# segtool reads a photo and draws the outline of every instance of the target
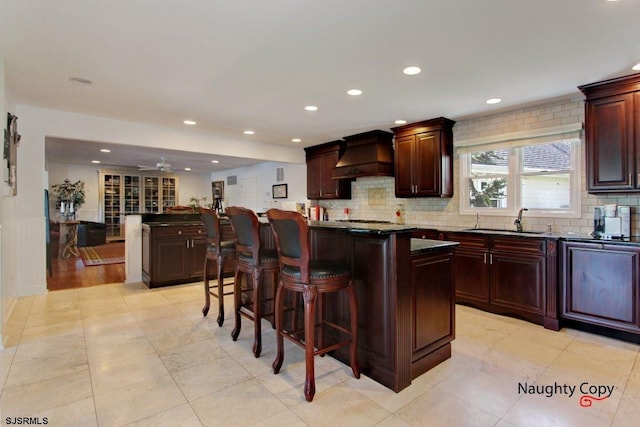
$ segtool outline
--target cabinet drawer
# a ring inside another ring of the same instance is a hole
[[[497,237],[493,236],[491,240],[490,251],[503,251],[523,253],[545,255],[545,239],[513,237]]]
[[[203,226],[190,226],[186,227],[154,227],[152,230],[154,237],[184,237],[205,236],[206,234]]]
[[[450,232],[445,235],[446,240],[459,242],[460,244],[459,248],[480,249],[488,249],[488,245],[489,237],[481,235],[476,234],[464,233]]]

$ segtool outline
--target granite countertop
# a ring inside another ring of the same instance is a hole
[[[459,245],[459,242],[437,240],[423,239],[419,239],[411,238],[411,254],[413,255],[430,252],[452,247]]]
[[[309,226],[312,228],[325,228],[344,229],[352,232],[381,234],[387,234],[403,232],[410,232],[418,229],[416,226],[387,223],[354,222],[343,221],[309,221]]]
[[[568,241],[585,242],[608,244],[614,244],[632,246],[640,246],[640,236],[633,236],[625,238],[615,238],[611,239],[595,238],[587,233],[577,233],[573,232],[563,233],[550,233],[542,231],[529,231],[519,232],[515,230],[506,230],[483,228],[476,229],[467,227],[442,227],[419,225],[415,226],[420,229],[434,230],[442,232],[461,232],[473,234],[481,234],[489,236],[506,236],[536,238],[544,238]]]

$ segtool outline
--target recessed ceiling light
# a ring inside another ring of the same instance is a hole
[[[406,124],[407,122],[406,120],[398,119],[400,120],[395,120],[395,122],[393,123],[400,125]]]
[[[403,73],[407,75],[416,75],[420,73],[421,72],[421,68],[416,66],[410,66],[403,69]]]
[[[98,164],[101,162],[98,160],[92,160],[91,162],[94,164]]]
[[[101,152],[105,153],[109,153],[112,151],[109,149],[100,149]]]
[[[191,171],[191,168],[187,167],[185,167],[184,170],[187,171]]]
[[[255,131],[251,130],[245,130],[244,133],[246,135],[254,135],[255,133]]]
[[[302,140],[299,138],[293,138],[291,141],[295,143],[300,143]]]
[[[356,89],[351,89],[347,91],[347,94],[353,96],[358,96],[362,94],[363,93],[362,90]]]
[[[186,125],[188,125],[192,126],[198,124],[195,121],[191,120],[185,120],[182,122]]]
[[[211,164],[212,163],[216,164],[220,162],[217,160],[211,160]]]
[[[501,102],[503,100],[499,98],[492,98],[485,101],[487,102],[485,103],[490,104],[496,104]]]
[[[69,77],[69,81],[80,84],[85,85],[91,85],[93,82],[91,80],[81,77]]]
[[[318,109],[318,107],[313,105],[307,105],[309,106],[305,106],[304,109],[308,111],[317,111]]]
[[[636,71],[640,71],[640,63],[637,64],[632,67],[632,69]]]

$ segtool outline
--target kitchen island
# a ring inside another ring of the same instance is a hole
[[[364,374],[397,392],[407,387],[413,379],[444,360],[450,357],[450,342],[454,336],[454,290],[452,265],[455,242],[420,240],[410,238],[415,227],[392,224],[349,222],[311,222],[310,223],[310,241],[312,258],[342,262],[350,266],[352,276],[357,290],[359,316],[358,323],[358,358]],[[349,322],[348,299],[341,293],[326,296],[325,315],[330,321],[346,326]],[[338,349],[333,356],[347,363],[348,357],[346,349]]]

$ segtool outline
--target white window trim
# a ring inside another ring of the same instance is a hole
[[[509,173],[507,177],[508,199],[508,209],[487,207],[483,208],[472,207],[468,206],[469,184],[467,178],[470,173],[470,162],[468,154],[479,151],[495,149],[495,148],[516,147],[537,143],[542,143],[563,140],[571,141],[572,163],[569,171],[570,175],[571,197],[571,209],[561,210],[529,209],[527,213],[528,217],[561,218],[581,218],[581,136],[582,122],[573,124],[558,126],[551,128],[500,135],[493,137],[485,137],[455,142],[456,152],[459,158],[459,210],[461,215],[506,216],[512,217],[519,212],[521,200],[519,178],[521,176],[519,156],[510,156],[509,167]]]

